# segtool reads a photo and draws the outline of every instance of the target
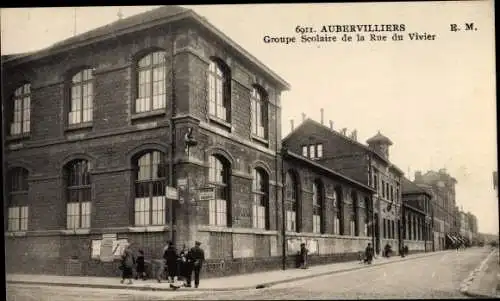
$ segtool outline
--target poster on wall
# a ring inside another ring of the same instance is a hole
[[[113,261],[114,257],[113,256],[113,247],[115,243],[116,239],[115,241],[113,238],[103,238],[101,242],[100,249],[100,260],[103,262],[108,262]]]
[[[308,253],[311,254],[317,254],[319,253],[319,249],[318,242],[316,239],[309,239],[308,241],[307,239],[306,248],[308,249]]]
[[[113,250],[113,257],[116,259],[120,258],[123,254],[126,246],[128,245],[128,240],[126,239],[122,239],[114,241]]]
[[[97,260],[99,260],[100,256],[101,244],[101,240],[92,240],[91,249],[91,258]]]

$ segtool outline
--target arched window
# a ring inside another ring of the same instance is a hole
[[[67,212],[67,228],[69,229],[90,228],[91,206],[91,184],[90,171],[91,167],[89,162],[85,160],[74,160],[65,165],[65,170],[66,190]]]
[[[134,213],[134,222],[136,226],[157,225],[162,225],[166,224],[166,210],[165,189],[167,182],[165,158],[164,153],[157,151],[149,151],[136,158],[133,163],[135,171],[135,190]]]
[[[68,124],[90,123],[93,119],[93,73],[92,69],[85,69],[78,72],[71,78],[70,97],[70,104],[68,112]]]
[[[269,184],[268,177],[267,173],[263,170],[259,168],[255,168],[253,171],[253,183],[252,187],[253,199],[253,228],[265,229],[269,229],[268,209],[269,195],[268,197]]]
[[[359,208],[358,199],[356,191],[351,191],[352,208],[350,216],[350,235],[355,236],[359,236],[358,221],[358,212]]]
[[[342,191],[341,187],[336,187],[334,191],[334,200],[336,211],[336,215],[334,219],[334,233],[336,234],[343,235],[344,233],[343,224],[344,226],[343,219],[343,202]]]
[[[268,114],[267,97],[262,88],[254,85],[251,92],[251,126],[252,134],[259,138],[266,139],[268,138]]]
[[[313,182],[313,233],[323,233],[322,217],[323,215],[323,193],[322,184],[320,180],[317,180]]]
[[[215,186],[215,199],[211,199],[209,202],[209,225],[226,226],[230,226],[230,216],[228,210],[230,207],[229,170],[230,166],[225,158],[214,155],[209,157],[209,183]]]
[[[27,204],[28,200],[28,184],[27,180],[28,176],[28,172],[25,168],[17,167],[12,169],[8,173],[8,193],[9,191],[8,200],[8,220],[7,231],[26,231],[28,227],[28,208]]]
[[[230,122],[230,95],[231,91],[230,86],[230,81],[229,68],[219,60],[211,59],[208,71],[208,99],[209,103],[208,110],[209,114],[223,121]]]
[[[18,135],[30,132],[30,114],[31,90],[31,86],[28,82],[15,90],[13,98],[13,115],[12,122],[10,126],[10,135]]]
[[[166,51],[157,51],[147,54],[138,61],[136,70],[137,74],[137,98],[135,102],[135,113],[139,113],[163,109],[166,107],[166,80],[167,76]]]
[[[286,231],[298,232],[297,215],[298,192],[298,188],[296,179],[295,175],[290,172],[286,173],[285,186],[285,193],[286,191],[285,199],[286,221]]]

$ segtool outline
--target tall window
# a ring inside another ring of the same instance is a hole
[[[9,195],[8,220],[8,225],[7,227],[8,231],[26,231],[28,227],[28,206],[24,205],[27,201],[28,191],[28,184],[27,180],[28,176],[28,172],[26,169],[17,167],[9,171],[8,178],[9,183],[8,187]]]
[[[305,145],[303,146],[302,147],[302,156],[307,157],[308,157],[308,147],[309,146]]]
[[[209,161],[209,183],[215,186],[215,199],[209,201],[209,225],[228,226],[229,214],[228,215],[229,197],[229,163],[224,159],[217,156],[210,156]]]
[[[65,168],[66,175],[67,195],[67,229],[90,228],[91,204],[91,192],[90,169],[91,167],[89,162],[85,160],[76,160],[67,164]]]
[[[30,102],[31,96],[30,85],[31,84],[27,83],[16,89],[14,93],[13,100],[13,117],[12,122],[10,126],[10,135],[19,135],[22,133],[30,133]]]
[[[288,172],[286,175],[285,184],[285,199],[286,221],[286,231],[298,232],[297,217],[297,205],[298,191],[297,182],[295,177],[292,173]]]
[[[134,217],[135,225],[139,226],[152,225],[162,225],[166,224],[166,210],[165,189],[167,182],[165,157],[164,153],[157,151],[151,151],[142,155],[134,162],[135,174],[135,190]]]
[[[359,236],[358,221],[358,206],[359,206],[356,192],[352,191],[351,196],[352,204],[352,208],[350,222],[350,234],[354,236]]]
[[[135,104],[135,112],[138,113],[164,109],[166,106],[166,86],[167,72],[166,51],[157,51],[148,54],[139,60],[137,66],[137,98]]]
[[[268,209],[268,189],[269,185],[268,178],[267,174],[262,170],[257,168],[253,170],[253,183],[252,187],[253,197],[253,228],[268,229],[267,207]]]
[[[321,182],[317,181],[313,182],[313,233],[323,233],[322,221],[323,205],[323,195]]]
[[[260,87],[253,86],[251,93],[251,118],[252,134],[260,138],[267,139],[268,137],[268,114],[267,101],[265,98],[265,94]]]
[[[70,97],[70,105],[68,115],[68,124],[75,124],[91,122],[93,118],[93,74],[92,69],[86,69],[81,71],[80,71],[73,76],[71,80]]]
[[[337,187],[334,192],[334,202],[336,210],[336,215],[334,221],[334,233],[337,234],[342,235],[344,234],[343,225],[343,201],[341,188]]]
[[[210,63],[208,73],[208,85],[209,91],[208,95],[209,105],[209,114],[221,120],[229,122],[230,98],[230,78],[228,68],[219,61],[212,60]]]
[[[364,236],[371,236],[371,228],[370,223],[371,225],[370,216],[371,207],[370,204],[370,200],[367,198],[366,197],[364,203],[365,211],[365,215],[364,232]]]
[[[388,237],[387,232],[387,220],[385,219],[383,219],[383,238],[387,238]]]

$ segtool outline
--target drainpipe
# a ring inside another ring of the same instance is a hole
[[[285,214],[286,216],[285,203],[285,197],[286,193],[285,189],[286,175],[284,163],[284,158],[286,154],[286,149],[282,147],[281,152],[281,158],[282,162],[281,166],[282,174],[282,200],[281,204],[282,222],[281,228],[282,242],[282,269],[286,271],[286,243],[287,245],[286,238],[286,219]]]
[[[173,126],[174,126],[173,118],[175,115],[175,70],[174,72],[175,64],[174,62],[175,58],[175,45],[175,38],[172,30],[172,26],[169,24],[169,33],[171,36],[171,62],[170,66],[171,72],[171,94],[169,124],[169,137],[170,141],[169,154],[170,163],[168,173],[169,171],[169,186],[173,188],[173,183],[174,171],[173,167],[174,161],[174,149],[175,145],[174,140],[175,139],[174,134]],[[174,206],[173,201],[175,200],[169,199],[169,221],[170,237],[170,241],[174,242],[175,238],[174,233],[174,212],[173,214]]]
[[[375,193],[371,192],[370,202],[370,217],[372,225],[371,227],[372,245],[374,251],[375,249],[375,228],[374,209],[375,209],[374,205],[374,201]],[[371,154],[368,154],[368,158],[369,176],[369,182],[373,185],[369,185],[374,187],[375,186],[372,182],[373,180],[371,158]]]
[[[280,229],[279,228],[279,213],[278,209],[279,199],[279,178],[278,176],[280,171],[279,170],[279,159],[278,157],[280,154],[278,150],[281,148],[280,144],[280,140],[278,136],[278,106],[277,101],[278,97],[276,97],[274,106],[275,110],[275,210],[276,230]],[[285,265],[283,265],[283,269],[285,269]],[[282,177],[282,181],[283,183],[283,179]],[[283,200],[283,195],[282,198]]]

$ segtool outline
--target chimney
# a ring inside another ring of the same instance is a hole
[[[341,131],[342,135],[346,136],[347,130],[347,128],[342,128]]]
[[[351,133],[351,139],[357,141],[357,130],[353,130]]]
[[[291,131],[295,130],[294,129],[294,120],[292,119],[290,120],[291,126]]]
[[[415,175],[414,181],[419,182],[421,181],[422,175],[421,171],[417,171],[416,170]]]
[[[329,119],[330,129],[333,130],[333,122],[334,121],[330,120]]]
[[[323,126],[324,122],[324,109],[322,108],[320,109],[321,115],[321,123]]]
[[[304,113],[302,113],[302,122],[304,122],[306,117],[306,114]]]

